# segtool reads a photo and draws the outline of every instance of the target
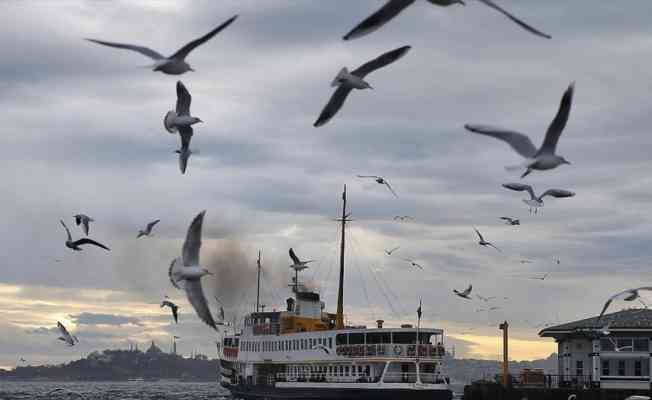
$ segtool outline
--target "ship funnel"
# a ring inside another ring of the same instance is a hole
[[[287,298],[286,302],[287,304],[287,312],[294,312],[294,310],[295,300],[292,298]]]
[[[382,329],[383,328],[384,320],[380,319],[376,321],[377,323],[377,325],[378,329]]]

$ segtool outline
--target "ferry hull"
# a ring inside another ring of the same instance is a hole
[[[380,388],[375,389],[367,388],[317,388],[313,387],[297,388],[282,388],[260,385],[224,385],[231,393],[234,399],[255,400],[272,400],[276,399],[283,400],[393,400],[401,399],[418,400],[452,400],[452,392],[447,389],[418,389],[396,388]]]

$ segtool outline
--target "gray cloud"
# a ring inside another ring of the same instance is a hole
[[[82,313],[69,316],[75,324],[82,325],[125,325],[129,324],[136,325],[142,325],[138,318],[119,315],[92,313],[84,312]]]

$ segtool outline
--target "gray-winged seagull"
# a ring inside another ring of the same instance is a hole
[[[345,40],[355,39],[376,31],[406,8],[414,3],[416,0],[389,0],[378,10],[360,23],[342,38]],[[526,30],[538,36],[549,39],[551,36],[538,30],[527,24],[496,4],[491,0],[477,0],[499,12]],[[450,6],[456,4],[466,5],[464,0],[428,0],[431,4],[441,6]]]
[[[527,135],[514,131],[490,126],[482,125],[466,124],[465,128],[472,132],[487,135],[503,141],[510,145],[516,152],[526,159],[523,164],[513,167],[507,167],[507,169],[527,169],[521,176],[521,178],[525,177],[533,170],[546,170],[553,169],[563,164],[571,164],[563,157],[555,154],[556,149],[559,138],[567,123],[571,109],[572,101],[574,90],[574,82],[569,85],[562,98],[558,111],[555,117],[547,130],[544,141],[539,149],[535,148],[531,140]]]
[[[174,259],[170,265],[168,273],[171,282],[178,290],[182,284],[189,301],[195,310],[199,318],[213,329],[218,330],[213,318],[203,291],[200,279],[206,275],[213,275],[211,272],[200,266],[200,254],[202,227],[205,211],[201,211],[193,220],[189,226],[184,244],[182,250],[182,256]]]
[[[628,289],[623,291],[615,294],[608,299],[605,303],[601,312],[596,322],[599,323],[602,317],[609,306],[612,302],[614,300],[624,295],[628,295],[622,299],[629,302],[639,299],[640,296],[639,291],[643,290],[652,291],[652,287],[638,287],[640,288]]]
[[[502,185],[505,188],[516,191],[527,191],[530,195],[530,199],[523,199],[522,201],[530,207],[530,214],[534,208],[535,214],[536,214],[539,208],[544,206],[543,198],[546,196],[551,196],[557,198],[566,198],[575,196],[574,192],[562,189],[548,189],[539,196],[537,197],[531,185],[516,183],[507,183]]]
[[[138,238],[142,237],[143,236],[150,236],[153,228],[156,224],[160,222],[160,219],[156,219],[155,221],[149,222],[144,230],[139,230],[137,237]]]
[[[85,235],[88,236],[89,230],[89,224],[95,220],[86,215],[82,214],[77,214],[75,215],[74,216],[76,225],[81,227]]]
[[[79,341],[76,336],[72,335],[61,322],[57,322],[57,326],[59,330],[61,336],[57,339],[64,342],[69,346],[73,346],[77,343],[79,342]]]
[[[188,54],[197,47],[210,39],[215,35],[230,25],[237,17],[237,14],[208,33],[201,37],[188,43],[170,56],[166,57],[155,51],[149,48],[142,46],[104,41],[93,39],[86,39],[86,40],[99,44],[111,47],[135,51],[144,55],[154,60],[154,64],[152,65],[153,71],[160,71],[167,74],[177,75],[182,74],[188,71],[194,71],[185,60]]]
[[[479,230],[474,227],[474,229],[479,238],[479,240],[478,244],[479,244],[482,246],[487,246],[492,247],[498,251],[502,251],[494,245],[492,243],[485,240]]]
[[[455,289],[453,289],[453,292],[458,296],[465,299],[470,300],[471,300],[470,294],[471,294],[472,289],[472,285],[470,285],[463,291],[461,291],[461,292]]]
[[[398,60],[410,50],[411,46],[404,46],[385,53],[350,72],[346,67],[342,68],[330,85],[337,88],[313,125],[317,127],[324,125],[339,111],[352,89],[372,89],[371,85],[363,79],[370,73]]]
[[[79,251],[83,250],[79,246],[83,245],[88,244],[94,245],[102,248],[110,252],[110,249],[104,245],[89,238],[83,238],[73,241],[70,231],[62,219],[60,222],[66,231],[67,235],[67,239],[64,245],[72,250]]]
[[[394,196],[398,198],[398,196],[389,183],[386,179],[380,176],[368,175],[357,175],[357,177],[362,178],[373,178],[378,184],[385,185],[388,189]]]
[[[178,323],[178,308],[179,308],[176,304],[171,301],[166,299],[161,302],[160,306],[161,308],[165,307],[169,307],[172,313],[175,323]]]
[[[190,108],[192,97],[183,83],[178,81],[176,87],[177,96],[176,111],[168,111],[164,118],[164,126],[167,131],[172,134],[179,133],[181,141],[181,149],[174,151],[179,154],[179,165],[181,173],[185,174],[188,159],[193,152],[189,148],[190,142],[193,135],[193,130],[192,125],[198,123],[203,122],[200,118],[194,117],[190,115]]]

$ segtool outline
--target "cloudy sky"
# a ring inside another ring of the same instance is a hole
[[[167,275],[168,262],[179,253],[188,223],[202,208],[207,210],[201,260],[219,276],[203,280],[208,294],[220,296],[229,318],[241,318],[255,303],[255,257],[261,248],[264,268],[263,299],[269,308],[280,308],[288,294],[288,247],[293,247],[301,257],[317,259],[305,276],[320,291],[330,310],[335,309],[338,229],[336,222],[343,184],[347,185],[353,221],[348,232],[345,310],[350,323],[371,325],[381,317],[390,326],[414,322],[419,296],[424,300],[425,326],[444,327],[459,356],[497,359],[500,352],[498,321],[511,321],[513,359],[543,358],[556,349],[552,342],[537,337],[538,325],[594,316],[608,293],[649,283],[647,269],[651,260],[650,115],[652,27],[649,23],[652,6],[648,0],[626,2],[501,0],[506,8],[554,37],[550,41],[533,36],[477,1],[444,9],[419,1],[379,31],[349,43],[340,37],[380,5],[381,1],[238,0],[215,2],[6,2],[0,15],[0,102],[4,129],[0,192],[3,248],[0,263],[0,366],[13,367],[21,356],[33,364],[69,361],[92,351],[157,341],[166,350],[172,334],[180,336],[179,349],[186,354],[196,348],[214,357],[214,333],[200,323],[182,294],[170,286]],[[530,216],[520,193],[507,191],[499,185],[519,178],[503,168],[521,161],[505,144],[464,131],[464,123],[488,123],[527,132],[538,145],[557,109],[562,93],[571,81],[577,81],[572,113],[557,150],[573,164],[530,175],[524,181],[541,191],[553,186],[577,192],[575,199],[549,199],[539,215]],[[193,95],[192,113],[206,122],[196,126],[191,148],[201,151],[190,159],[187,175],[180,175],[175,154],[179,139],[163,130],[162,116],[176,104],[175,77],[147,70],[150,60],[136,53],[103,47],[84,41],[84,37],[147,45],[167,55],[236,14],[237,22],[187,57],[195,70],[180,77]],[[367,77],[375,90],[355,91],[335,119],[319,129],[311,126],[333,90],[328,86],[341,67],[354,68],[383,52],[408,44],[413,48],[402,60]],[[90,236],[112,247],[110,253],[93,247],[76,253],[64,247],[65,234],[58,222],[62,217],[79,237],[71,217],[80,211],[95,218]],[[501,308],[490,313],[482,300],[464,301],[451,293],[472,283],[476,294],[498,297],[489,305]],[[52,328],[61,320],[82,340],[74,349],[62,346]],[[182,307],[178,326],[158,304],[166,293]],[[373,182],[356,178],[356,174],[382,174],[392,183],[400,198]],[[154,218],[161,218],[155,237],[135,240],[137,230]],[[473,226],[477,227],[504,252],[477,246]],[[523,218],[521,227],[505,226],[497,219],[504,214]],[[425,270],[413,270],[401,257],[415,259]],[[414,215],[414,222],[394,222],[394,215]],[[382,249],[401,246],[391,258]],[[527,279],[549,273],[545,281]]]

